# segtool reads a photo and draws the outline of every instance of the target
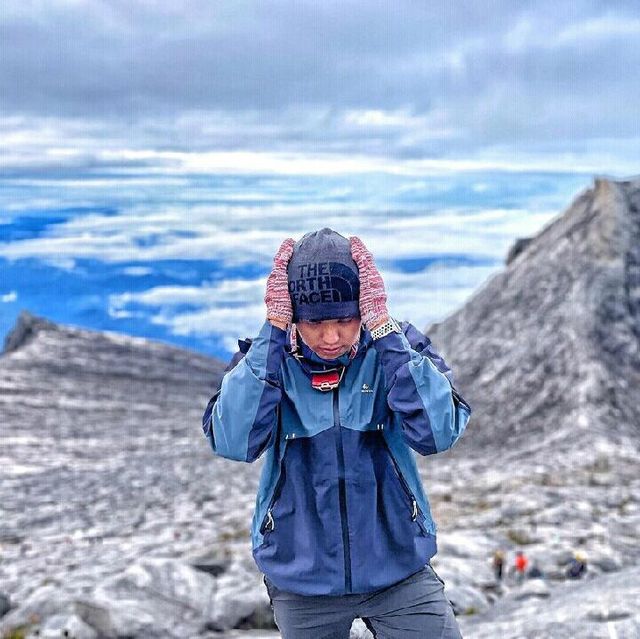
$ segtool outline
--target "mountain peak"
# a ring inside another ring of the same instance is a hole
[[[426,330],[451,364],[462,392],[475,410],[465,446],[482,448],[499,445],[524,454],[566,437],[565,445],[598,432],[612,438],[637,434],[640,410],[640,178],[619,181],[597,177],[592,187],[579,194],[570,206],[510,256],[504,269],[489,279],[462,308],[442,322]]]
[[[55,324],[41,317],[35,316],[26,310],[22,310],[19,315],[13,328],[7,334],[4,341],[3,353],[8,353],[17,350],[26,344],[36,335],[38,331],[44,329],[51,330],[56,328]]]

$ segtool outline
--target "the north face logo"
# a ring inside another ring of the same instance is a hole
[[[332,262],[323,262],[298,265],[295,279],[290,279],[288,287],[293,303],[299,306],[306,305],[359,301],[359,280],[357,274],[343,264]]]

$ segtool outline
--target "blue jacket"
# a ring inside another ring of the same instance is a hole
[[[328,364],[301,342],[301,352],[291,353],[289,334],[266,321],[255,340],[239,341],[240,349],[203,416],[203,429],[216,455],[250,463],[265,453],[251,529],[253,555],[259,569],[280,589],[303,595],[337,595],[371,592],[388,586],[419,570],[436,552],[436,529],[417,469],[413,450],[424,456],[449,449],[463,434],[472,410],[452,386],[450,369],[433,349],[429,339],[410,324],[402,323],[403,333],[393,333],[373,342],[369,332],[362,329],[357,353],[351,360],[348,353],[332,363],[346,366],[339,388],[325,393],[311,388],[309,369],[322,369]]]

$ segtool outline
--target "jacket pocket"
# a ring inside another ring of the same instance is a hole
[[[417,500],[411,490],[403,476],[393,455],[385,440],[384,444],[392,466],[395,475],[399,482],[402,489],[410,503],[410,512],[411,520],[417,523],[423,533],[428,534],[423,522],[423,514],[418,505]]]

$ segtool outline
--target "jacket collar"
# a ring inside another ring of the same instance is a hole
[[[348,352],[335,359],[324,359],[311,350],[302,339],[299,333],[297,335],[297,349],[296,353],[292,352],[290,334],[291,328],[288,329],[287,336],[287,345],[285,348],[293,357],[304,359],[307,363],[325,368],[334,368],[337,366],[348,366],[352,360],[362,357],[371,344],[372,340],[370,333],[361,327],[357,349],[354,357],[350,357],[350,353]]]

